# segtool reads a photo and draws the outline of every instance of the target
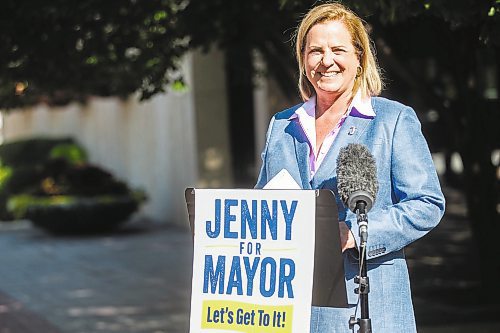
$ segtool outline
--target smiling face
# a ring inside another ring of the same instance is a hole
[[[359,60],[349,32],[343,23],[339,21],[327,21],[322,23],[316,24],[311,28],[307,34],[304,52],[304,62],[305,72],[308,79],[313,86],[318,98],[323,99],[328,98],[335,99],[343,95],[349,98],[352,92],[356,77],[357,69],[359,65]]]

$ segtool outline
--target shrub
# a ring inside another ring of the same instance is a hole
[[[0,219],[29,219],[36,225],[55,232],[75,232],[108,230],[125,221],[131,214],[137,210],[146,197],[144,192],[131,190],[125,183],[114,178],[112,174],[101,168],[87,163],[87,156],[84,150],[71,139],[49,139],[44,138],[11,142],[0,146]]]
[[[0,147],[0,220],[10,220],[14,217],[6,210],[6,203],[8,198],[12,195],[24,193],[34,193],[36,184],[40,182],[43,177],[43,173],[45,166],[51,159],[51,154],[58,154],[61,159],[66,159],[68,154],[64,154],[58,151],[57,147],[73,147],[72,150],[79,151],[78,155],[82,156],[86,156],[83,148],[79,146],[70,138],[32,138],[3,143]],[[66,152],[69,149],[65,148]],[[69,158],[68,161],[73,161]],[[85,160],[80,161],[85,162]]]
[[[107,231],[111,230],[123,223],[133,213],[137,210],[141,201],[136,199],[133,195],[111,196],[80,197],[76,196],[56,196],[42,197],[27,195],[20,195],[9,198],[7,206],[9,211],[17,218],[23,218],[31,220],[33,224],[44,229],[54,233],[87,233]]]
[[[78,150],[81,150],[83,155],[85,155],[83,148],[76,144],[74,140],[70,138],[32,138],[28,139],[22,139],[4,143],[0,145],[0,160],[2,165],[6,165],[14,167],[23,166],[27,166],[37,164],[42,164],[51,158],[50,154],[56,147],[60,146],[64,147],[71,146]]]

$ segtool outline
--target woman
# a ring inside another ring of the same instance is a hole
[[[300,71],[299,86],[304,103],[278,113],[271,120],[262,157],[263,163],[256,187],[261,188],[281,170],[286,169],[303,189],[332,189],[337,196],[336,181],[336,160],[340,149],[350,143],[364,144],[376,158],[379,189],[374,206],[369,213],[369,236],[367,244],[368,274],[370,281],[369,308],[374,332],[416,332],[408,273],[403,248],[424,235],[438,224],[444,212],[444,199],[427,144],[421,132],[419,122],[412,108],[378,96],[382,88],[380,74],[366,29],[358,16],[341,4],[333,3],[314,7],[303,19],[296,34],[296,55]],[[359,239],[355,215],[344,207],[338,199],[341,238],[345,269],[349,308],[341,309],[312,307],[311,332],[349,332],[348,320],[355,312],[358,296],[353,292],[356,286],[353,280],[359,269],[356,249]]]

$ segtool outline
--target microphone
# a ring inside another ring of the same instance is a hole
[[[361,242],[366,242],[368,236],[367,233],[368,221],[366,214],[373,206],[378,189],[376,165],[375,159],[366,146],[359,144],[350,144],[345,147],[341,148],[337,160],[337,186],[338,192],[345,206],[357,215],[357,221],[359,226]]]

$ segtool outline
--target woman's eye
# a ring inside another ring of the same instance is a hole
[[[337,50],[333,50],[333,53],[337,55],[344,54],[345,54],[346,50],[340,49],[335,49]]]

